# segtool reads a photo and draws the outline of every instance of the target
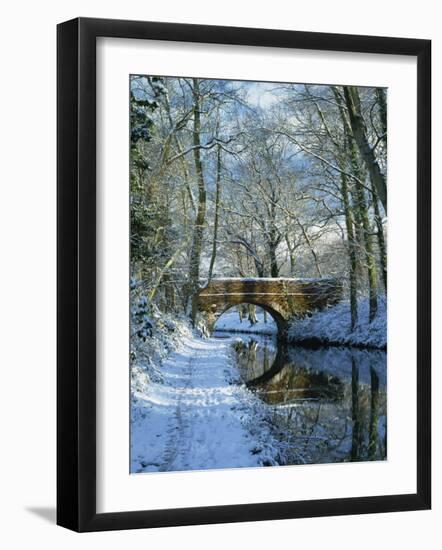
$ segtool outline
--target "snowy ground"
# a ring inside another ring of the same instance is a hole
[[[264,321],[264,314],[259,311],[255,314],[259,322],[255,324],[251,324],[249,320],[245,318],[241,321],[237,312],[232,309],[221,316],[216,323],[215,330],[219,331],[238,332],[252,333],[271,334],[277,334],[277,327],[275,322],[270,315],[267,315],[267,322]]]
[[[164,360],[161,368],[162,381],[143,382],[140,370],[136,375],[137,383],[133,384],[131,441],[131,472],[180,471],[219,468],[250,467],[277,464],[277,443],[265,421],[263,406],[259,399],[243,385],[237,385],[238,373],[231,350],[231,340],[203,339],[188,335],[181,340],[179,347]]]
[[[358,306],[359,320],[354,330],[350,333],[350,307],[349,302],[342,302],[324,311],[318,312],[304,319],[293,322],[288,332],[288,338],[289,342],[297,344],[309,343],[357,346],[385,349],[387,344],[387,311],[385,299],[379,300],[377,317],[370,323],[368,322],[369,310],[368,299],[359,299]]]

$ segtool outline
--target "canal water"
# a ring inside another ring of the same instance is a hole
[[[387,456],[387,432],[386,355],[385,351],[332,347],[312,349],[280,343],[275,336],[258,334],[231,333],[226,331],[215,331],[214,337],[231,339],[242,382],[266,404],[268,421],[281,444],[280,464],[302,464],[376,460],[385,460]]]

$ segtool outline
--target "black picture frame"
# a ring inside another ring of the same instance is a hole
[[[294,518],[404,511],[429,509],[431,505],[431,336],[430,323],[431,277],[430,242],[431,85],[431,41],[417,39],[345,35],[260,29],[82,18],[58,24],[57,101],[58,216],[57,313],[58,330],[57,343],[57,524],[79,532]],[[237,45],[295,48],[330,51],[405,55],[417,57],[417,358],[417,489],[417,493],[367,497],[217,506],[110,513],[96,513],[96,291],[96,125],[96,37],[110,37]]]

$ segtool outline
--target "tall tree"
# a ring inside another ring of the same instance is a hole
[[[359,94],[357,87],[348,86],[344,86],[343,89],[351,126],[354,138],[360,153],[364,161],[372,182],[378,193],[379,198],[383,205],[385,212],[387,212],[387,191],[386,180],[379,166],[374,150],[370,145],[367,135],[366,126],[362,115]]]
[[[339,93],[335,95],[338,105],[344,129],[345,141],[345,149],[349,157],[351,172],[354,177],[354,181],[352,189],[353,201],[353,208],[356,225],[358,226],[368,274],[369,290],[369,321],[372,321],[376,315],[378,305],[377,274],[376,261],[373,248],[372,233],[369,217],[366,194],[362,181],[365,181],[364,172],[359,161],[355,137],[352,131],[351,125],[347,119],[346,112],[340,99]],[[348,117],[352,118],[347,109]]]
[[[216,174],[215,206],[214,221],[214,225],[211,256],[208,273],[208,282],[212,279],[215,262],[216,258],[217,250],[218,233],[219,225],[219,215],[221,195],[221,148],[218,144],[217,151]]]
[[[193,82],[192,96],[193,98],[193,153],[195,168],[196,179],[198,188],[198,199],[197,212],[194,225],[192,245],[189,264],[189,285],[191,296],[191,318],[193,323],[196,322],[198,303],[198,297],[197,293],[199,288],[200,262],[205,221],[206,211],[206,190],[201,157],[201,106],[202,100],[200,90],[200,80],[194,77]]]

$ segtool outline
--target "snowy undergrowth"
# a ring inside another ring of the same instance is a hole
[[[150,382],[161,382],[163,378],[161,367],[162,361],[182,342],[184,338],[191,336],[192,332],[186,319],[160,312],[156,306],[150,304],[143,294],[133,292],[131,296],[131,339],[130,343],[131,363],[131,383],[132,395],[138,392],[147,392]]]
[[[385,349],[387,344],[387,311],[385,299],[379,299],[378,304],[378,311],[374,320],[369,324],[369,303],[367,298],[358,300],[358,322],[353,331],[350,331],[350,305],[348,301],[342,302],[324,311],[317,312],[303,319],[293,322],[289,328],[287,335],[289,342],[298,344],[307,343],[327,345],[346,345],[373,348]]]

